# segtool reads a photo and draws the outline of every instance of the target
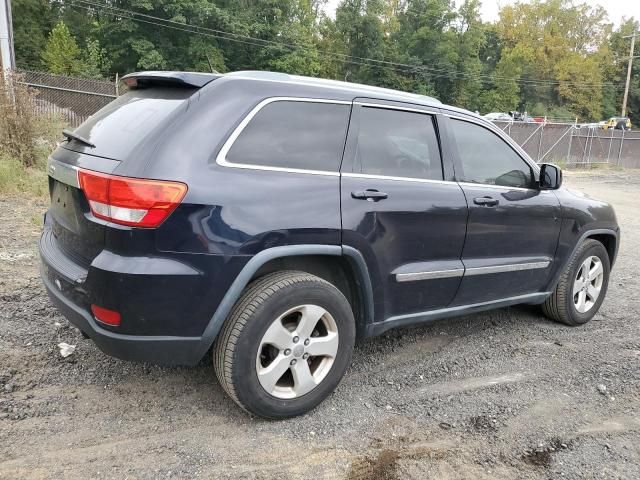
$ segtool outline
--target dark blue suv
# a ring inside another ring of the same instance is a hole
[[[502,131],[476,115],[423,96],[346,83],[263,72],[240,72],[223,75],[176,72],[141,72],[123,78],[130,89],[74,131],[65,131],[66,141],[51,155],[48,166],[51,202],[40,243],[43,282],[59,310],[106,353],[125,359],[173,364],[196,364],[211,350],[219,382],[238,404],[253,414],[274,418],[296,416],[316,406],[336,387],[349,364],[355,340],[380,334],[391,328],[521,303],[541,304],[546,316],[573,326],[590,321],[602,303],[618,248],[619,228],[611,206],[563,188],[561,170],[550,164],[538,166]]]

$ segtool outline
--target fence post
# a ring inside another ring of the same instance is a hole
[[[624,138],[625,134],[625,130],[623,128],[620,142],[620,146],[619,150],[618,159],[616,165],[616,166],[620,166],[622,150],[623,150]]]
[[[119,80],[119,76],[117,72],[116,71],[115,82],[115,94],[117,98],[119,95],[119,86],[118,88]]]
[[[544,122],[541,126],[540,136],[539,140],[537,157],[536,162],[537,163],[539,163],[540,159],[540,155],[542,146],[542,142],[544,133],[544,128],[545,124]],[[546,116],[545,118],[545,123],[546,121]]]
[[[574,134],[575,130],[574,126],[570,126],[571,133],[569,136],[569,142],[567,156],[567,164],[570,164],[571,162],[572,138],[573,139]]]
[[[594,139],[596,135],[596,131],[592,128],[588,129],[591,130],[591,139],[589,142],[589,154],[587,158],[589,159],[589,166],[591,166],[591,153],[593,150],[593,139]]]

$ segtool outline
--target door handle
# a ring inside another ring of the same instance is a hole
[[[493,207],[498,205],[500,201],[489,196],[485,196],[483,197],[478,197],[474,198],[474,204],[482,206]]]
[[[351,192],[352,198],[365,200],[377,202],[377,201],[382,200],[388,198],[388,193],[381,192],[375,189],[368,189],[363,191],[355,191]]]

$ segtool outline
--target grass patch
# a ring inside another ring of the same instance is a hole
[[[32,167],[26,167],[17,159],[4,154],[0,153],[0,195],[21,195],[38,198],[43,198],[47,196],[48,192],[48,182],[45,167],[46,162],[39,164],[38,163]]]
[[[46,198],[48,190],[48,183],[46,171],[46,159],[62,137],[61,132],[66,123],[61,117],[36,115],[33,103],[35,99],[36,91],[26,86],[21,75],[15,73],[7,76],[0,75],[0,195],[19,195],[32,198]]]
[[[34,118],[33,125],[33,131],[34,137],[31,141],[33,154],[32,161],[27,165],[15,155],[4,148],[0,148],[0,195],[6,196],[11,195],[16,195],[39,199],[45,199],[48,195],[48,180],[46,170],[47,158],[56,147],[58,142],[62,139],[61,131],[67,125],[63,118],[43,116]]]

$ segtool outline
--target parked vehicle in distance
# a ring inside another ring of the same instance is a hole
[[[517,304],[539,304],[548,317],[571,326],[587,323],[601,307],[618,249],[620,231],[611,205],[562,187],[562,171],[551,164],[538,165],[499,128],[477,115],[424,96],[340,82],[264,72],[239,72],[222,75],[179,72],[140,72],[123,77],[130,89],[73,131],[65,131],[67,139],[52,153],[48,165],[51,200],[39,245],[44,285],[57,308],[106,353],[123,359],[172,364],[196,365],[211,349],[217,378],[230,397],[249,413],[271,418],[292,417],[313,409],[335,389],[349,364],[355,341],[398,327]]]
[[[631,130],[632,126],[631,122],[629,117],[612,117],[607,121],[603,123],[603,129],[608,130],[608,129],[623,130]]]
[[[513,118],[509,115],[510,114],[497,112],[493,112],[485,115],[482,117],[490,121],[507,122],[513,122]]]

